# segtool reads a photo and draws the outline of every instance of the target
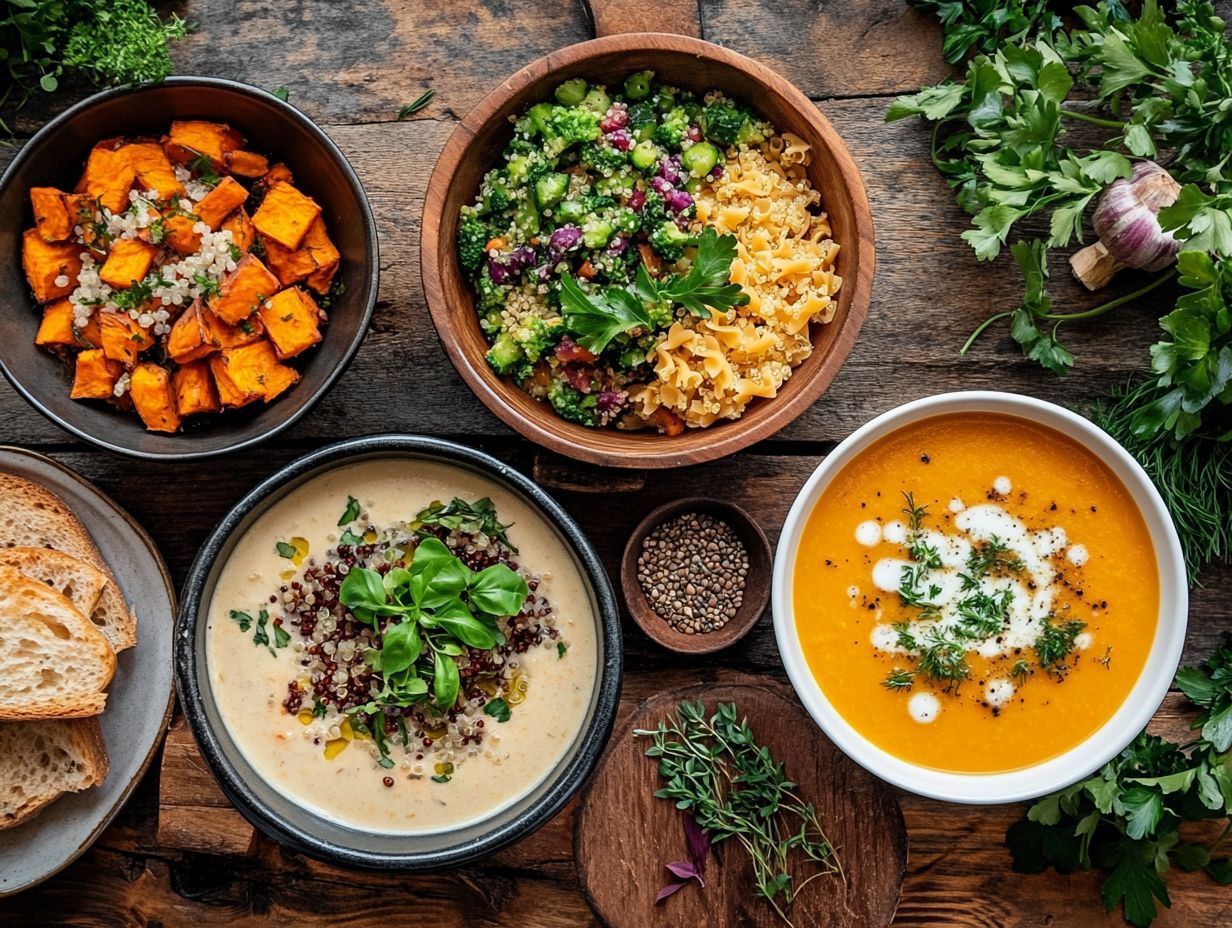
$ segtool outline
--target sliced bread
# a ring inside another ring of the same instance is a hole
[[[46,548],[28,547],[0,548],[0,567],[9,567],[30,578],[44,583],[71,600],[77,609],[88,616],[92,613],[108,581],[107,575],[89,563],[62,552]]]
[[[136,621],[110,571],[88,532],[66,504],[56,495],[40,485],[11,474],[0,473],[0,547],[33,547],[54,549],[86,562],[104,573],[108,580],[95,607],[88,614],[89,618],[103,633],[117,652],[136,644]]]
[[[12,827],[31,818],[64,793],[77,792],[102,783],[108,771],[108,761],[97,718],[0,723],[0,829]]]
[[[23,720],[47,718],[81,718],[102,713],[106,697],[104,690],[115,671],[115,654],[104,635],[64,595],[9,568],[0,568],[0,720]]]

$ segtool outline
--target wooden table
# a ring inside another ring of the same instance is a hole
[[[223,76],[290,91],[290,101],[323,126],[349,157],[366,186],[380,228],[382,285],[370,334],[349,371],[308,417],[266,446],[214,461],[168,467],[111,457],[74,441],[25,404],[7,385],[0,387],[0,439],[47,452],[96,481],[149,529],[179,582],[207,531],[247,488],[302,452],[343,436],[386,431],[424,433],[463,440],[529,470],[535,450],[500,425],[465,388],[442,353],[423,301],[416,255],[425,183],[437,153],[457,120],[496,82],[534,57],[593,35],[579,0],[413,2],[409,0],[188,0],[173,5],[199,29],[173,48],[178,73]],[[1080,405],[1141,366],[1157,328],[1146,308],[1131,309],[1066,334],[1080,364],[1068,378],[1058,380],[1027,361],[1003,332],[984,340],[966,360],[956,354],[967,333],[988,311],[1015,303],[1020,283],[1009,261],[979,267],[958,235],[967,222],[927,158],[926,130],[912,121],[886,126],[882,115],[892,97],[944,77],[937,27],[898,0],[700,0],[701,34],[771,65],[813,98],[846,139],[864,173],[878,232],[878,272],[868,321],[848,362],[827,395],[782,434],[734,458],[681,471],[651,474],[644,489],[619,496],[559,492],[615,572],[624,540],[645,511],[683,493],[718,493],[754,511],[773,541],[795,493],[822,456],[859,424],[900,402],[949,389],[993,387]],[[262,839],[250,858],[178,852],[156,843],[158,774],[153,770],[119,819],[83,858],[44,885],[0,904],[0,924],[197,926],[304,925],[568,928],[595,923],[574,882],[570,809],[533,837],[477,866],[435,877],[381,876],[326,867]],[[1019,807],[957,807],[901,796],[912,847],[896,925],[998,926],[1122,924],[1101,910],[1094,875],[1013,875],[1002,838]],[[627,620],[624,712],[652,692],[736,670],[784,679],[767,614],[743,646],[704,659],[682,660],[655,647]],[[1232,569],[1211,568],[1194,594],[1186,660],[1201,659],[1232,626]],[[1212,926],[1232,920],[1232,893],[1195,874],[1171,878],[1174,906],[1158,926]],[[65,92],[27,107],[13,124],[23,136],[72,100]],[[437,89],[433,105],[403,122],[395,114],[428,87]],[[1085,301],[1058,266],[1054,296],[1075,306]],[[1157,722],[1175,733],[1184,723],[1173,695]]]

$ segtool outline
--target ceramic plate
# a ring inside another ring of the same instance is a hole
[[[109,497],[71,470],[42,455],[11,446],[0,446],[0,470],[37,482],[63,499],[92,535],[138,619],[138,645],[119,654],[101,726],[109,757],[109,773],[101,786],[61,797],[35,818],[15,828],[0,831],[0,897],[21,891],[55,874],[87,850],[122,807],[148,767],[168,723],[172,707],[173,685],[172,638],[176,601],[168,571],[153,542],[143,529]]]

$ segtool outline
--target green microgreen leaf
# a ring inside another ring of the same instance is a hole
[[[337,522],[338,527],[343,527],[349,525],[360,516],[361,508],[359,501],[352,496],[348,495],[345,510]]]
[[[401,107],[398,112],[397,119],[404,119],[413,114],[425,108],[431,101],[435,94],[435,89],[429,89],[412,102]]]
[[[500,698],[496,698],[487,702],[484,708],[484,713],[494,718],[500,723],[507,722],[511,716],[511,709],[504,699]]]
[[[275,547],[277,554],[281,557],[287,559],[292,559],[299,553],[293,544],[282,541],[277,541]]]

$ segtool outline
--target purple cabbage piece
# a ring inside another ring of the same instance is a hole
[[[662,177],[656,177],[651,180],[651,186],[653,190],[661,195],[665,195],[674,189],[669,181]]]
[[[608,133],[606,137],[611,145],[619,151],[629,151],[633,146],[632,138],[626,129],[618,129]]]
[[[646,196],[643,190],[636,189],[629,195],[628,204],[630,208],[636,211],[640,211],[644,207],[646,200]]]
[[[613,104],[600,122],[600,129],[605,133],[609,133],[626,127],[628,123],[628,112],[626,106],[621,103]]]
[[[613,413],[620,409],[628,400],[628,395],[625,391],[603,390],[597,394],[596,409],[602,413]]]
[[[659,176],[670,184],[675,184],[680,180],[681,162],[677,156],[672,156],[671,158],[665,159],[661,162],[659,170]]]
[[[552,253],[561,255],[577,246],[582,239],[583,235],[582,231],[575,226],[567,225],[554,230],[549,240],[549,248]]]
[[[515,249],[501,260],[489,257],[487,265],[489,274],[493,282],[499,285],[505,285],[513,282],[514,278],[528,267],[534,264],[537,256],[534,248],[528,245],[522,245]]]
[[[664,194],[664,199],[666,207],[675,212],[683,212],[689,209],[694,203],[692,196],[684,191],[672,190]]]
[[[618,235],[613,237],[606,247],[606,253],[613,256],[617,256],[621,254],[627,249],[629,242],[627,238]]]

